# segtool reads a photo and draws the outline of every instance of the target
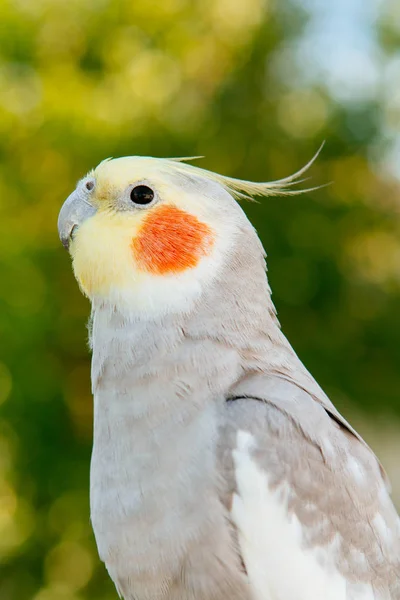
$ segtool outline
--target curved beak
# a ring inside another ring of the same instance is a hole
[[[63,245],[67,249],[69,249],[70,242],[74,231],[88,218],[94,215],[96,211],[95,207],[88,201],[87,196],[84,191],[78,188],[66,199],[60,211],[58,219],[58,230],[60,239]]]

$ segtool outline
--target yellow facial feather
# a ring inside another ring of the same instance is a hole
[[[156,159],[143,157],[124,157],[116,159],[103,161],[92,173],[96,180],[96,188],[94,196],[100,206],[104,201],[108,201],[124,190],[130,184],[148,179],[157,186],[157,189],[160,193],[168,195],[168,184],[162,174],[159,163]]]
[[[90,201],[98,211],[79,227],[70,246],[74,272],[83,292],[91,298],[95,296],[107,297],[112,290],[121,290],[136,287],[143,276],[143,272],[134,257],[132,242],[137,236],[144,222],[153,211],[156,213],[160,207],[156,206],[147,210],[130,212],[126,211],[119,212],[115,207],[115,202],[120,194],[132,183],[149,180],[163,199],[162,206],[180,207],[190,213],[195,208],[196,202],[182,190],[178,193],[159,167],[159,162],[151,158],[139,157],[134,159],[128,157],[104,161],[93,171],[87,177],[94,177],[97,182]]]
[[[200,281],[207,281],[230,247],[240,220],[236,211],[219,210],[213,195],[204,194],[200,180],[198,193],[192,183],[197,177],[218,183],[234,197],[239,198],[260,195],[299,193],[289,189],[309,165],[294,175],[277,182],[259,183],[241,181],[209,172],[173,159],[158,159],[147,157],[123,157],[104,161],[86,176],[95,184],[90,187],[83,181],[77,189],[77,198],[95,209],[95,213],[77,222],[74,237],[70,243],[72,209],[71,198],[66,202],[60,236],[68,242],[73,261],[74,272],[82,290],[92,300],[109,301],[115,304],[139,307],[154,311],[160,308],[182,306],[200,293]],[[151,186],[159,200],[145,210],[133,209],[129,204],[129,193],[133,186],[141,184]],[[79,215],[85,211],[76,211]]]
[[[132,286],[140,277],[140,273],[135,266],[130,249],[132,239],[137,233],[144,217],[144,213],[114,213],[103,210],[87,220],[79,228],[71,244],[70,250],[72,255],[74,272],[82,290],[87,296],[92,297],[96,295],[107,296],[113,288],[122,289],[128,285]]]

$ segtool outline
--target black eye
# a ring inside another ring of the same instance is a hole
[[[145,185],[138,185],[131,190],[130,196],[131,200],[136,204],[141,205],[145,205],[151,203],[154,197],[154,193],[152,189]]]

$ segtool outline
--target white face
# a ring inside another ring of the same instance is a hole
[[[229,255],[235,241],[235,233],[248,223],[244,214],[230,195],[217,183],[179,168],[170,160],[128,157],[102,163],[79,184],[75,201],[90,206],[89,216],[73,228],[73,236],[69,246],[73,261],[74,272],[82,290],[95,305],[106,304],[128,313],[154,316],[169,312],[189,310],[204,288],[213,280]]]

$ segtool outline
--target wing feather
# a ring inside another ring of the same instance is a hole
[[[256,376],[252,381],[242,382],[234,392],[235,399],[226,402],[226,420],[221,435],[223,468],[234,481],[230,483],[232,491],[232,519],[237,528],[239,544],[245,566],[255,587],[266,592],[258,600],[318,600],[322,597],[336,600],[400,600],[400,531],[399,520],[388,493],[376,457],[352,430],[345,428],[305,391],[293,384],[277,377]],[[233,449],[232,465],[228,464],[227,448]]]

